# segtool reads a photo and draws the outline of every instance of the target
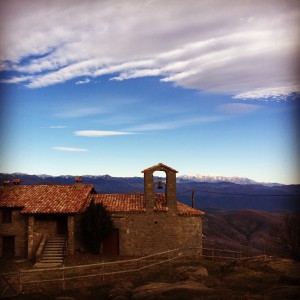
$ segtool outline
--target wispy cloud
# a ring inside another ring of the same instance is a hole
[[[54,150],[66,152],[85,152],[89,151],[87,149],[79,148],[62,147],[61,147],[53,147],[52,149]]]
[[[0,17],[1,27],[6,29],[2,33],[0,68],[17,72],[14,77],[1,80],[5,83],[23,83],[29,88],[38,88],[65,82],[71,79],[88,77],[93,78],[110,74],[112,80],[126,80],[132,78],[151,76],[160,76],[162,82],[170,82],[183,87],[203,91],[227,93],[239,99],[253,99],[271,97],[284,98],[290,93],[299,91],[299,73],[296,66],[298,61],[300,8],[295,1],[287,1],[283,5],[281,0],[249,1],[230,1],[225,6],[223,0],[207,1],[142,1],[137,0],[125,1],[83,1],[75,0],[70,3],[58,0],[37,3],[31,0],[25,0],[21,2],[15,1],[1,2]],[[90,79],[80,79],[77,84],[88,84]]]
[[[61,129],[68,128],[68,126],[62,125],[55,125],[51,126],[45,128],[56,129]]]
[[[63,118],[77,118],[84,117],[101,114],[105,112],[105,109],[101,107],[91,106],[93,107],[68,107],[67,109],[63,110],[62,110],[58,113],[55,114],[56,117]]]
[[[90,82],[91,80],[89,78],[85,78],[87,79],[80,80],[74,83],[78,85],[82,84],[86,84]]]
[[[260,110],[264,107],[263,106],[255,104],[239,103],[230,103],[226,104],[220,105],[216,107],[216,110],[221,112],[233,114],[246,114],[255,112]]]
[[[143,124],[128,128],[127,130],[138,131],[148,131],[165,130],[169,130],[178,128],[185,127],[197,124],[201,124],[219,122],[228,119],[228,117],[219,115],[215,115],[211,116],[202,116],[189,118],[166,122],[153,123]]]
[[[33,76],[18,76],[20,77],[14,76],[16,77],[12,77],[8,79],[1,79],[0,81],[1,83],[5,83],[9,84],[25,82],[33,79]]]
[[[123,135],[127,135],[136,134],[132,132],[108,131],[94,130],[83,130],[81,131],[76,131],[73,133],[77,136],[92,137],[101,137],[112,136]]]

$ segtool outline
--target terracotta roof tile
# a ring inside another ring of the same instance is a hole
[[[1,188],[0,192],[0,207],[13,208],[22,208],[22,213],[38,214],[39,213],[43,214],[48,213],[76,213],[82,211],[83,208],[88,197],[93,190],[93,185],[83,185],[79,188],[73,185],[26,185],[22,186]]]
[[[26,185],[28,186],[8,187],[0,189],[0,207],[11,208],[18,208],[22,209],[22,213],[34,214],[77,213],[83,211],[91,200],[94,199],[96,203],[100,202],[104,204],[111,213],[146,213],[145,205],[144,194],[137,193],[133,194],[94,194],[93,185],[83,185],[79,188],[73,185]],[[177,201],[178,214],[182,216],[203,215],[202,211],[192,208]],[[165,199],[165,194],[161,193],[156,193],[156,203],[153,211],[158,212],[168,212]]]
[[[205,213],[197,209],[191,207],[180,202],[177,202],[177,208],[179,212],[179,215],[184,216],[189,216],[196,215],[200,216],[205,214]]]
[[[101,203],[107,208],[109,212],[114,213],[142,213],[146,212],[144,198],[144,194],[96,194],[90,196],[90,200],[94,199],[96,203]],[[178,214],[182,216],[192,216],[196,215],[200,216],[204,214],[202,211],[192,208],[184,204],[177,202],[177,206]],[[166,207],[165,198],[165,194],[161,193],[156,193],[156,202],[155,206],[153,210],[156,212],[167,212],[168,208]]]
[[[144,199],[143,194],[96,194],[90,196],[90,200],[94,199],[96,203],[101,203],[111,212],[145,212],[146,210],[145,211]]]

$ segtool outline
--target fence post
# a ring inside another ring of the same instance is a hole
[[[62,283],[63,291],[65,291],[65,275],[64,264],[63,262],[62,271]]]
[[[137,274],[140,278],[141,274],[140,263],[139,264],[140,260],[141,259],[137,258],[136,263]]]
[[[103,285],[104,283],[105,274],[104,276],[105,269],[104,268],[103,257],[102,260],[102,281]]]
[[[22,287],[23,289],[22,284],[22,279],[21,272],[19,269],[18,273],[18,277],[19,281],[18,279],[19,283],[19,294],[22,294]]]

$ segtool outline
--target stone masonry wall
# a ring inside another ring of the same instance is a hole
[[[55,217],[51,218],[47,218],[43,219],[43,217],[35,217],[35,219],[34,232],[41,235],[48,233],[49,236],[55,236],[56,234],[57,229],[56,228],[56,219]]]
[[[115,227],[119,229],[119,241],[120,255],[132,255],[136,256],[147,255],[178,248],[193,247],[202,247],[202,225],[200,217],[187,217],[179,216],[174,214],[153,212],[153,213],[130,214],[114,216],[113,220]]]
[[[34,220],[32,231],[32,244],[33,244],[29,250],[28,248],[29,255],[32,259],[34,257],[37,250],[42,239],[44,235],[44,234],[48,234],[50,236],[55,236],[56,234],[56,221],[55,217],[33,216]]]
[[[6,223],[4,224],[0,223],[0,257],[2,257],[3,253],[2,254],[3,248],[3,236],[15,236],[15,257],[20,258],[26,258],[27,256],[27,216],[24,215],[20,213],[20,210],[13,210],[12,213],[12,223]],[[2,220],[2,210],[0,210],[0,220]]]

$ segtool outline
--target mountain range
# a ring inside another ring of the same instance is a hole
[[[247,178],[243,177],[231,176],[207,175],[196,174],[194,175],[182,175],[177,177],[177,182],[207,182],[214,183],[225,182],[229,182],[237,184],[259,184],[269,186],[277,186],[281,185],[280,183],[260,182]],[[5,176],[17,178],[18,177],[28,176],[37,177],[43,179],[60,178],[69,179],[73,179],[78,176],[70,175],[66,175],[54,176],[45,174],[31,175],[24,173],[16,173],[18,172],[10,174],[0,173],[0,176]],[[95,180],[105,178],[114,178],[109,175],[86,175],[80,176],[87,179],[91,180]],[[140,177],[122,177],[125,178],[142,178]],[[120,178],[119,176],[115,178]]]
[[[232,176],[234,177],[229,177],[214,175],[203,175],[198,174],[194,175],[183,175],[178,177],[177,180],[179,182],[209,182],[214,183],[225,182],[229,182],[237,184],[260,184],[268,186],[277,186],[281,184],[277,183],[263,182],[258,182],[248,178],[240,177]]]
[[[299,209],[300,203],[298,199],[300,195],[300,185],[283,185],[276,183],[259,183],[246,178],[234,177],[210,176],[197,175],[195,176],[184,175],[177,177],[177,200],[188,205],[192,205],[192,191],[194,191],[194,207],[199,209],[212,208],[223,208],[229,210],[238,210],[249,209],[273,211],[285,210],[289,211]],[[143,193],[144,187],[144,179],[141,177],[114,177],[107,175],[93,176],[95,175],[83,175],[83,183],[89,184],[93,184],[98,193]],[[52,176],[44,174],[40,175],[32,175],[21,173],[11,173],[13,174],[0,173],[0,181],[17,179],[21,179],[21,184],[75,184],[75,176],[68,175],[56,176]],[[163,192],[163,189],[156,192]],[[156,182],[159,179],[155,178]]]

